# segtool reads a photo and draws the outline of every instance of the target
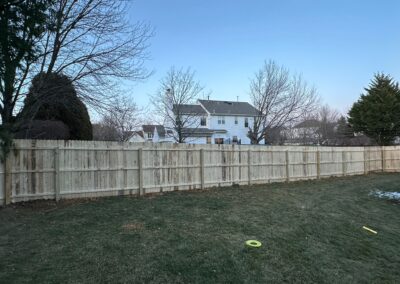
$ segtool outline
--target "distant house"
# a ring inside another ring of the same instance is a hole
[[[289,129],[285,130],[286,141],[284,142],[287,144],[316,145],[335,145],[337,128],[338,126],[337,122],[322,122],[316,119],[307,119],[297,124],[293,127]]]
[[[246,102],[207,100],[198,100],[197,104],[174,105],[174,114],[179,113],[182,117],[191,119],[192,120],[188,127],[184,127],[183,132],[186,138],[184,142],[198,144],[250,144],[250,140],[248,137],[249,128],[254,124],[254,119],[258,114],[258,110]]]
[[[166,131],[163,125],[142,125],[141,130],[137,131],[134,132],[130,140],[128,141],[133,142],[173,142],[172,134],[171,130]]]
[[[319,136],[319,131],[321,124],[319,120],[313,119],[307,119],[295,125],[291,128],[284,130],[284,135],[286,138],[285,144],[291,144],[310,145],[314,145],[318,144],[319,139],[320,135]]]
[[[138,130],[140,131],[134,131],[130,133],[130,137],[129,142],[145,142],[144,135],[142,130]]]

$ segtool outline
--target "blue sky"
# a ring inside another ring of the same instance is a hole
[[[196,78],[211,92],[211,99],[234,100],[238,95],[240,100],[248,101],[249,80],[265,61],[271,59],[297,73],[301,73],[308,82],[316,87],[323,101],[343,112],[347,111],[368,84],[374,73],[379,71],[391,74],[395,79],[400,80],[400,1],[392,1],[378,0],[374,1],[310,0],[277,0],[273,1],[239,0],[226,1],[218,0],[211,1],[173,0],[133,0],[129,12],[131,22],[146,21],[155,28],[155,35],[151,40],[150,52],[151,58],[145,65],[156,72],[146,81],[135,84],[130,92],[140,106],[148,105],[148,96],[156,91],[160,80],[171,66],[182,67],[190,67],[196,71]]]

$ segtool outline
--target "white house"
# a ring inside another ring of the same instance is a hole
[[[172,130],[165,130],[164,126],[160,125],[142,125],[142,129],[134,132],[130,140],[130,142],[156,142],[154,143],[160,142],[158,143],[166,142],[168,143],[173,142],[172,134]]]
[[[258,110],[246,102],[207,100],[198,100],[197,104],[189,105],[174,105],[176,114],[179,110],[179,115],[190,122],[185,124],[183,131],[186,143],[203,144],[250,144],[250,140],[248,137],[249,128],[254,124],[254,119],[258,114]]]

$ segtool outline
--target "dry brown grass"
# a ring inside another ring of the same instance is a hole
[[[123,229],[128,230],[142,230],[144,228],[144,224],[142,223],[127,223],[122,226]]]

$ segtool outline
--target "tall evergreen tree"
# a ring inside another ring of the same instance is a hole
[[[400,135],[400,91],[398,83],[394,81],[392,77],[382,74],[376,74],[370,84],[368,88],[365,89],[366,94],[362,94],[359,100],[354,103],[349,113],[349,123],[355,132],[362,132],[367,136],[374,139],[380,145],[388,145],[392,144],[396,136]]]
[[[13,112],[18,99],[15,95],[16,90],[22,87],[21,80],[17,79],[19,76],[40,53],[40,48],[36,43],[47,28],[47,15],[48,9],[53,0],[11,0],[0,2],[0,100],[0,112],[3,124],[8,124],[12,122],[13,118]]]
[[[343,139],[346,138],[350,138],[354,137],[354,133],[353,130],[349,124],[344,116],[342,116],[338,119],[337,123],[337,127],[336,134],[337,138]]]

